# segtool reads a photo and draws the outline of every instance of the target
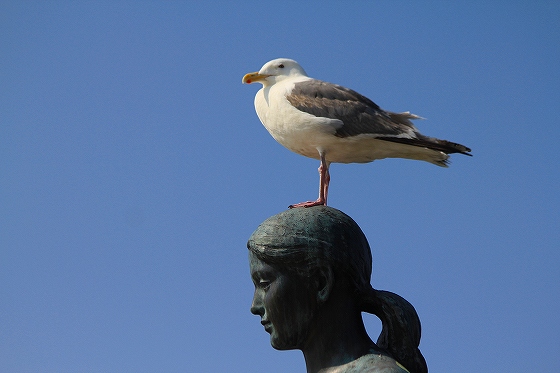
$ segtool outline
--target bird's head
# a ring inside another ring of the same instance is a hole
[[[284,58],[280,58],[268,62],[257,72],[249,73],[244,76],[241,83],[251,84],[257,82],[263,84],[263,86],[268,86],[288,78],[299,76],[307,76],[307,75],[303,68],[294,60]]]

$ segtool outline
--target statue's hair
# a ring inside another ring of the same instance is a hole
[[[247,244],[248,249],[264,262],[308,278],[312,277],[318,268],[328,266],[346,278],[352,286],[362,311],[374,314],[382,320],[382,330],[377,342],[377,346],[385,350],[412,373],[427,373],[427,366],[418,346],[420,342],[421,330],[420,320],[413,306],[403,298],[394,293],[374,289],[370,283],[372,268],[371,249],[363,232],[352,218],[338,210],[324,206],[308,208],[300,208],[288,210],[269,218],[262,223],[251,236]]]

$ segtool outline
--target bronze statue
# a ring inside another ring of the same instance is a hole
[[[261,322],[270,336],[271,345],[278,350],[299,349],[303,352],[308,373],[353,373],[357,372],[414,373],[427,373],[427,366],[418,348],[420,340],[420,322],[413,306],[401,297],[393,293],[373,289],[370,283],[372,264],[371,250],[365,236],[357,224],[348,216],[338,210],[325,206],[287,210],[264,221],[251,236],[248,242],[250,269],[255,288],[251,312],[261,317]],[[371,340],[364,327],[361,311],[377,315],[382,320],[382,331],[376,343]]]

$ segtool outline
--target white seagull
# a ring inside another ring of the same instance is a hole
[[[471,150],[463,145],[422,135],[412,123],[410,119],[423,119],[409,112],[396,113],[383,110],[368,98],[350,89],[334,84],[310,78],[296,61],[284,58],[268,61],[258,72],[248,73],[242,79],[243,84],[260,83],[264,86],[256,94],[254,104],[259,119],[275,140],[290,150],[304,156],[320,160],[319,172],[320,176],[319,196],[316,201],[309,201],[291,205],[290,208],[326,205],[330,178],[328,166],[332,163],[365,163],[384,158],[403,158],[426,161],[446,168],[450,153],[459,153],[468,155]]]

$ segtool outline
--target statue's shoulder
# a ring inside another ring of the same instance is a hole
[[[392,358],[385,355],[372,353],[363,356],[349,363],[336,367],[334,367],[324,371],[324,373],[410,373],[404,367]]]

